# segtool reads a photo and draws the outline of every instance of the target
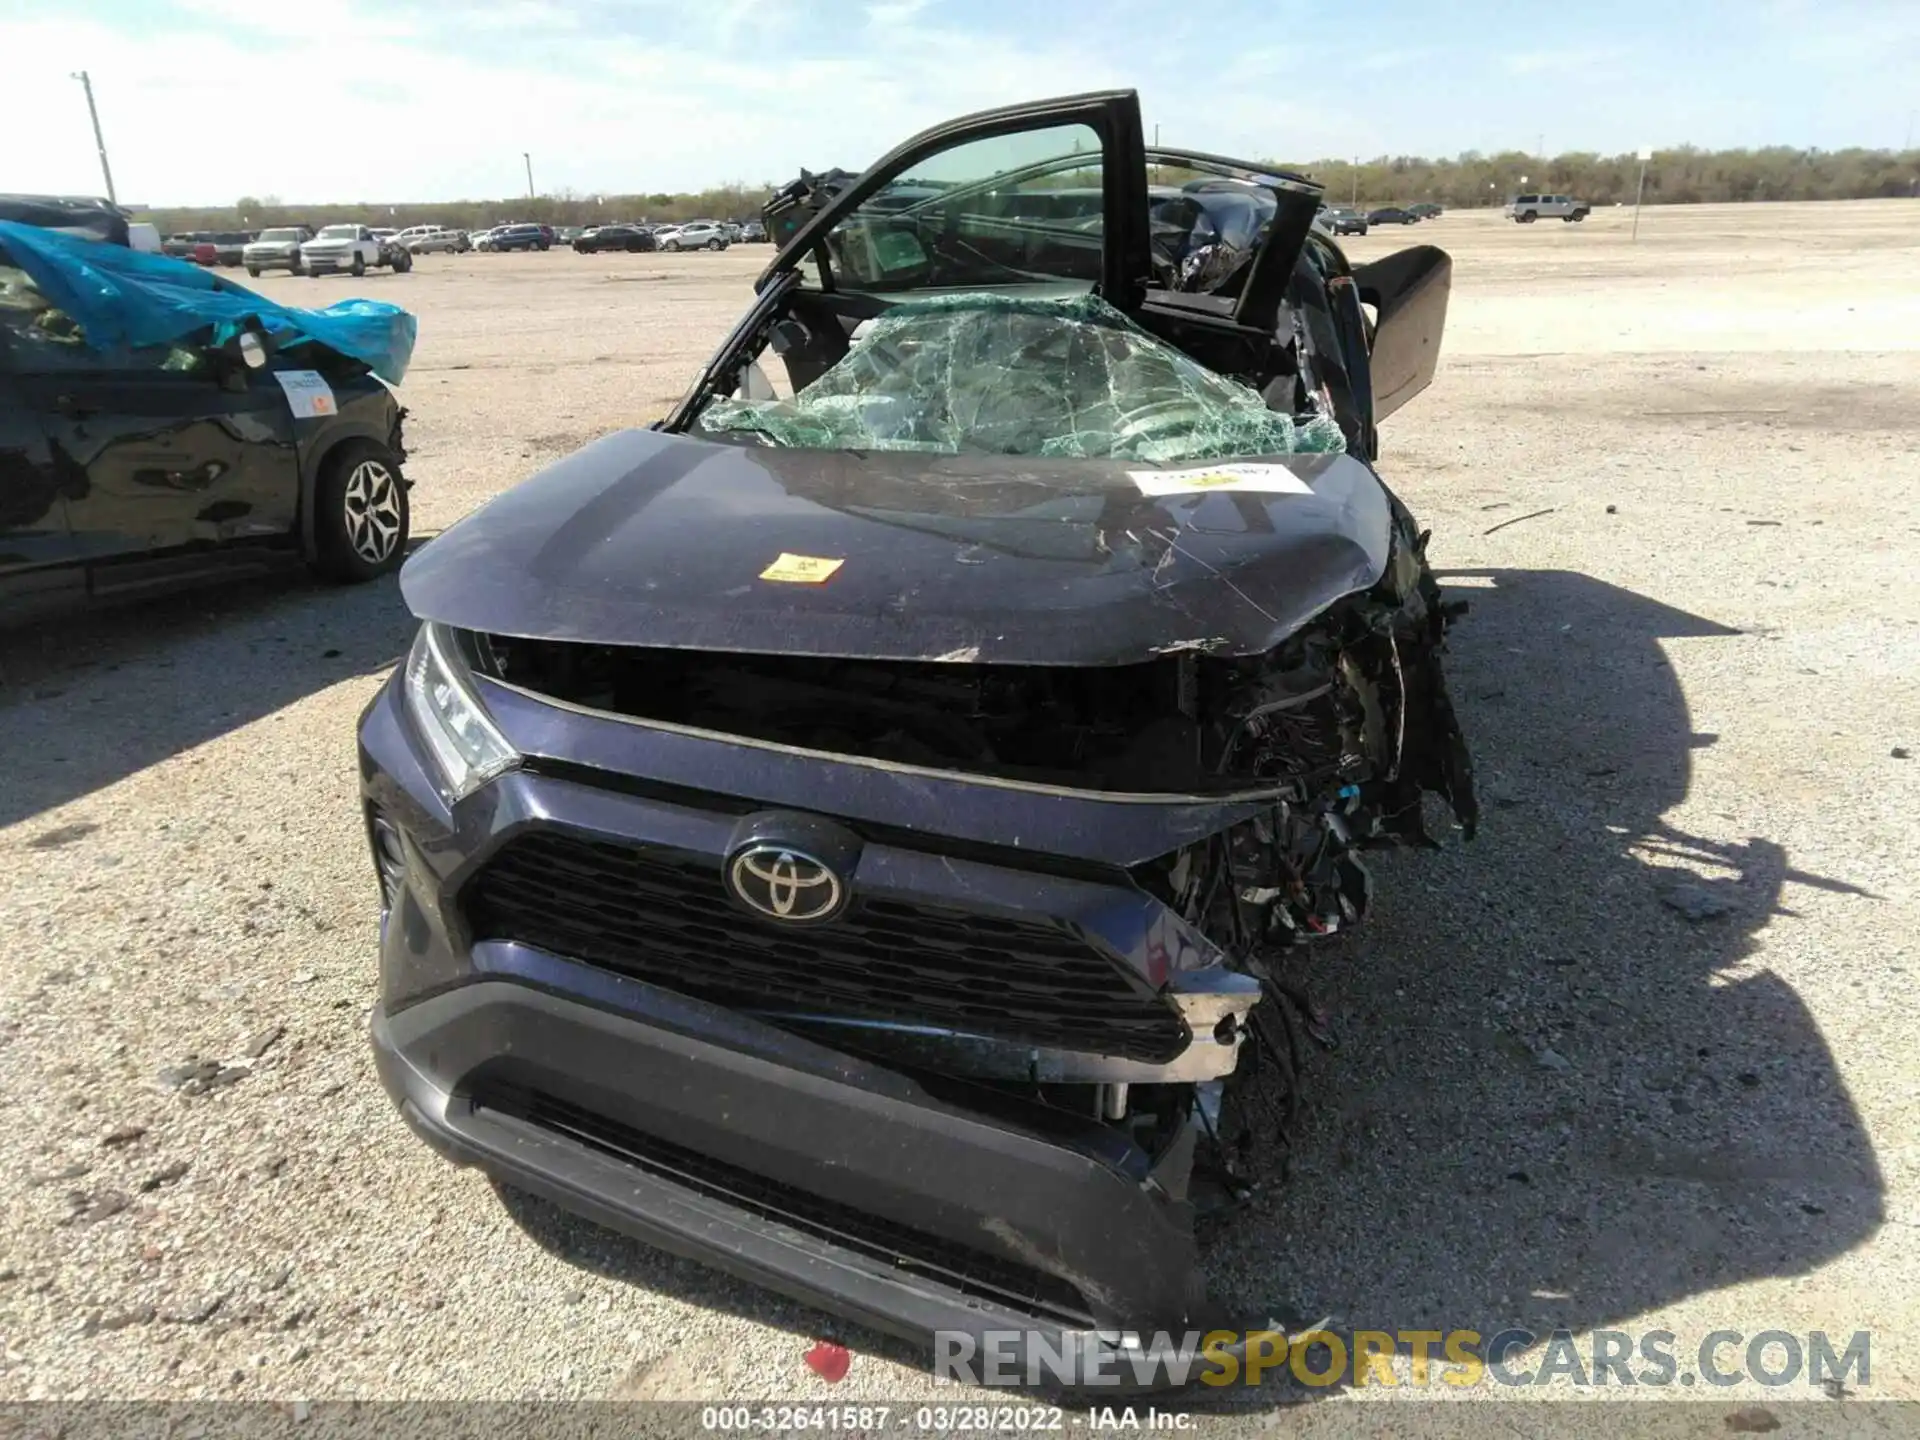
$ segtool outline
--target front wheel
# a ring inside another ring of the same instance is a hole
[[[364,276],[366,268],[366,262],[362,255],[356,254],[351,263],[350,272],[355,278]]]
[[[709,242],[707,248],[713,251],[719,251],[725,248],[724,244],[720,240],[716,239]]]
[[[390,451],[372,441],[351,440],[340,443],[328,456],[314,492],[315,570],[325,578],[346,584],[370,581],[397,568],[404,555],[410,528],[407,488]]]
[[[256,266],[248,266],[247,269],[250,278],[258,279],[262,271]]]
[[[406,273],[411,270],[413,261],[411,253],[402,251],[396,256],[392,265],[396,273]]]
[[[664,249],[669,252],[677,253],[681,248],[679,244],[676,240],[670,240],[665,244]]]
[[[1538,218],[1536,213],[1532,212],[1525,212],[1516,217],[1518,223],[1532,223]]]

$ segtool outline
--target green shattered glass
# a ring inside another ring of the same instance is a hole
[[[1271,410],[1254,389],[1210,371],[1094,296],[1042,300],[960,294],[905,302],[884,313],[843,359],[792,400],[715,400],[699,422],[708,431],[750,431],[782,447],[1119,459],[1155,463],[1344,450],[1338,425],[1322,416],[1297,420]]]

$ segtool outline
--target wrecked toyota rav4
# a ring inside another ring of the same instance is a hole
[[[1121,91],[1013,107],[936,127],[842,184],[804,176],[769,205],[768,230],[785,239],[748,310],[667,420],[602,438],[453,526],[406,565],[401,586],[421,626],[409,659],[367,709],[360,732],[365,817],[383,903],[377,1063],[408,1123],[441,1153],[631,1234],[924,1344],[937,1331],[1148,1335],[1244,1324],[1199,1279],[1194,1219],[1245,1194],[1247,1138],[1283,1144],[1307,1016],[1289,949],[1355,925],[1368,908],[1367,847],[1424,840],[1427,793],[1470,830],[1476,817],[1465,748],[1442,682],[1443,607],[1414,521],[1374,472],[1375,425],[1431,379],[1451,280],[1447,256],[1421,246],[1357,268],[1313,224],[1320,186],[1258,165],[1144,146],[1135,95]]]

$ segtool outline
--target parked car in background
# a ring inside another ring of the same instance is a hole
[[[215,232],[211,238],[215,248],[215,263],[222,266],[238,267],[243,264],[244,249],[254,238],[253,233],[241,231]]]
[[[532,224],[514,224],[496,228],[488,237],[488,242],[483,248],[493,252],[547,250],[551,248],[552,240],[551,233],[544,227]]]
[[[769,238],[766,228],[762,222],[756,219],[746,222],[741,228],[742,232],[740,238],[743,243],[765,243]]]
[[[392,570],[405,554],[409,522],[401,407],[393,391],[361,362],[324,346],[296,343],[283,350],[253,331],[215,345],[210,326],[166,345],[96,348],[23,263],[24,255],[0,238],[0,565],[0,604],[16,615],[16,605],[144,594],[171,585],[268,568],[302,556],[330,579],[362,582]],[[296,410],[282,378],[300,384],[299,394],[326,402]],[[191,316],[197,290],[187,290],[178,301]]]
[[[263,271],[285,269],[294,274],[304,274],[301,246],[313,238],[313,231],[303,226],[269,228],[263,231],[243,249],[243,262],[250,276],[257,278]]]
[[[398,240],[411,253],[416,255],[426,253],[462,253],[472,248],[467,232],[447,227],[423,225],[399,231]]]
[[[1504,208],[1504,216],[1519,223],[1529,223],[1542,218],[1558,218],[1567,222],[1583,221],[1590,212],[1590,205],[1566,195],[1548,194],[1523,194],[1512,197]]]
[[[651,252],[657,248],[653,233],[643,228],[626,225],[608,225],[585,230],[572,241],[572,248],[579,253],[596,253],[604,251]]]
[[[1406,209],[1398,207],[1382,207],[1368,212],[1365,219],[1370,226],[1392,224],[1409,225],[1419,223],[1420,216]]]
[[[206,237],[204,232],[190,231],[172,233],[163,240],[161,248],[163,254],[176,258],[193,259],[195,249]]]
[[[308,274],[314,276],[345,270],[357,276],[374,267],[387,266],[399,274],[411,269],[412,256],[406,248],[391,239],[381,239],[370,227],[340,223],[322,228],[315,237],[300,247],[301,258]]]
[[[1317,219],[1328,233],[1336,236],[1357,234],[1364,235],[1368,233],[1368,218],[1355,210],[1347,208],[1332,208],[1322,211]]]
[[[680,226],[660,241],[660,248],[669,251],[698,249],[721,250],[727,249],[731,242],[723,226],[710,220],[696,220]]]
[[[1437,218],[1443,213],[1443,207],[1436,203],[1430,202],[1419,202],[1406,207],[1409,211],[1423,220],[1429,220]]]

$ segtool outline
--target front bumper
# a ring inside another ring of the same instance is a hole
[[[617,1013],[500,977],[461,987],[392,1014],[376,1011],[372,1032],[380,1075],[410,1127],[435,1150],[646,1242],[926,1346],[938,1332],[1032,1331],[1058,1349],[1061,1335],[1119,1328],[1151,1334],[1227,1328],[1200,1292],[1186,1208],[1167,1203],[1121,1150],[989,1119],[933,1098],[908,1079],[711,1006],[625,981]]]
[[[571,768],[537,763],[502,776],[449,808],[438,795],[405,717],[397,676],[371,702],[361,724],[362,795],[398,841],[381,941],[382,1000],[372,1026],[379,1073],[409,1125],[436,1150],[642,1240],[927,1346],[938,1332],[1016,1331],[1057,1351],[1065,1336],[1234,1329],[1199,1281],[1187,1190],[1195,1133],[1150,1156],[1113,1125],[1016,1100],[1005,1091],[868,1058],[749,1013],[512,939],[474,939],[463,903],[470,881],[524,835],[560,833],[710,854],[736,821],[671,797],[583,780],[624,750],[624,773],[690,780],[687,741],[641,758],[632,726],[564,716]],[[1140,946],[1166,957],[1181,942],[1122,889],[949,858],[922,857],[869,841],[855,884],[992,893],[1048,914],[1078,903],[1095,924],[1138,926]],[[803,794],[770,770],[790,758],[724,747],[728,782],[765,803],[845,815],[824,793]],[[488,708],[523,754],[559,747],[558,712],[494,686]],[[1157,823],[1192,829],[1194,817],[1132,816],[1137,835],[1069,813],[1028,831],[1042,840],[1089,836],[1155,853]],[[893,804],[863,776],[865,801],[909,825],[908,796],[957,829],[967,822],[923,780],[904,782]]]

